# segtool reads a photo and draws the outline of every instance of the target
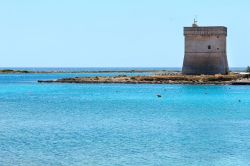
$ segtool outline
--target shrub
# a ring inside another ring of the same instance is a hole
[[[131,77],[131,80],[135,80],[137,78],[135,77]]]
[[[246,72],[250,73],[250,67],[249,65],[246,69]]]

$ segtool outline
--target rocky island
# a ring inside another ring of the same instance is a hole
[[[249,86],[250,84],[250,79],[249,81],[250,75],[248,74],[241,74],[231,73],[228,75],[222,75],[218,74],[214,75],[184,75],[180,74],[170,75],[172,74],[164,75],[140,76],[130,76],[122,75],[111,77],[84,77],[66,78],[55,80],[40,80],[37,82],[42,83],[81,83],[85,84],[90,83],[110,83],[131,84],[219,84],[223,85],[228,84],[237,85],[237,83],[244,85],[248,84]]]
[[[26,70],[18,70],[6,69],[2,69],[4,70],[0,70],[0,74],[28,74],[33,72]]]

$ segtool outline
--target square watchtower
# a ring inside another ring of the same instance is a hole
[[[220,74],[228,74],[228,64],[227,59],[226,46],[227,28],[223,26],[211,26],[199,27],[194,23],[192,27],[184,27],[185,45],[185,52],[183,65],[182,72],[183,74],[192,75],[198,75],[203,74],[207,75]]]

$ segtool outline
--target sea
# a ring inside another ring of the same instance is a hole
[[[149,73],[143,71],[139,73],[122,73],[117,72],[105,73],[61,73],[39,74],[0,74],[0,166],[237,166],[250,166],[250,86],[210,85],[159,85],[145,84],[141,85],[121,84],[81,84],[37,83],[37,80],[47,80],[70,77],[81,77],[112,76],[124,74],[129,75],[145,75]],[[36,71],[76,71],[75,68],[32,68]],[[110,68],[82,68],[77,71],[90,71],[111,70]],[[124,68],[112,68],[112,71],[124,71]],[[125,68],[130,70],[135,68]],[[178,70],[174,67],[173,71]]]

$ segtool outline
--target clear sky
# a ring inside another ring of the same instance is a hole
[[[250,0],[244,0],[160,0],[0,0],[0,66],[3,67],[181,67],[184,54],[184,47],[183,26],[191,26],[194,17],[197,16],[199,26],[213,25],[222,25],[228,27],[228,59],[230,67],[244,67],[250,64]]]

